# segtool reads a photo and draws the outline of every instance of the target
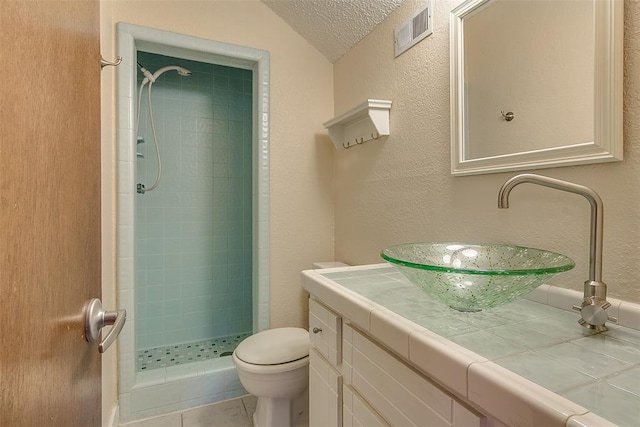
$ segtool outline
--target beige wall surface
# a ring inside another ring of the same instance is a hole
[[[583,282],[588,278],[590,206],[587,200],[580,196],[529,184],[519,186],[511,193],[511,209],[497,210],[497,193],[501,184],[516,173],[453,177],[450,173],[449,68],[449,12],[461,1],[434,1],[434,33],[396,59],[393,50],[393,29],[413,14],[423,2],[415,0],[406,0],[394,13],[334,65],[335,113],[345,111],[367,98],[391,100],[390,135],[383,142],[373,141],[335,154],[336,215],[335,220],[336,259],[352,264],[380,263],[379,250],[391,244],[415,241],[503,242],[543,248],[564,253],[576,261],[575,269],[552,278],[552,284],[581,291]],[[545,169],[533,172],[586,185],[598,192],[604,201],[604,255],[603,278],[608,285],[609,296],[640,303],[640,216],[640,79],[640,2],[627,0],[625,4],[624,162]]]
[[[318,142],[324,133],[321,123],[333,115],[333,83],[332,64],[258,0],[244,1],[197,1],[101,0],[101,53],[106,59],[116,58],[116,22],[123,22],[269,51],[270,55],[270,240],[270,327],[291,326],[305,326],[307,322],[307,297],[300,286],[299,271],[311,267],[313,261],[333,260],[333,227],[332,146]],[[109,67],[102,71],[103,183],[104,276],[103,295],[115,306],[115,229],[117,161],[116,156],[116,112],[115,71]],[[105,363],[104,405],[106,418],[115,396],[115,386],[112,380],[115,373],[114,360]]]
[[[115,26],[117,22],[124,22],[222,42],[260,49],[270,52],[270,143],[271,261],[271,327],[306,324],[306,297],[299,285],[299,271],[310,268],[313,261],[333,258],[333,209],[330,201],[332,197],[331,148],[316,142],[317,135],[323,133],[322,120],[333,115],[332,76],[332,64],[259,1],[103,1],[104,13],[110,15],[110,23],[102,29],[103,43],[115,44]],[[105,95],[111,99],[115,109],[115,94],[109,89]],[[112,116],[109,122],[114,126]]]

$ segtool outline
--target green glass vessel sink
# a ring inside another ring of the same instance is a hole
[[[433,298],[459,311],[478,311],[508,303],[523,296],[542,284],[555,274],[572,269],[575,265],[573,260],[561,254],[539,249],[501,244],[427,243],[422,242],[396,245],[384,249],[381,253],[382,258],[393,264],[412,282]]]

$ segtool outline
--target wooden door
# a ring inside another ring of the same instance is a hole
[[[55,1],[20,0],[0,0],[0,382],[0,426],[98,426],[101,422],[101,361],[96,342],[88,343],[84,337],[84,305],[92,297],[101,297],[100,184],[100,102],[99,3],[93,0]]]

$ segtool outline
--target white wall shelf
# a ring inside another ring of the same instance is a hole
[[[324,123],[323,126],[328,129],[330,137],[337,149],[344,149],[389,135],[389,115],[392,101],[369,99],[352,109]]]

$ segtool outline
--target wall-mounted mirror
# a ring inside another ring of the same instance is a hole
[[[622,160],[622,72],[623,0],[467,0],[451,12],[451,107],[452,175],[463,175],[488,173]]]

